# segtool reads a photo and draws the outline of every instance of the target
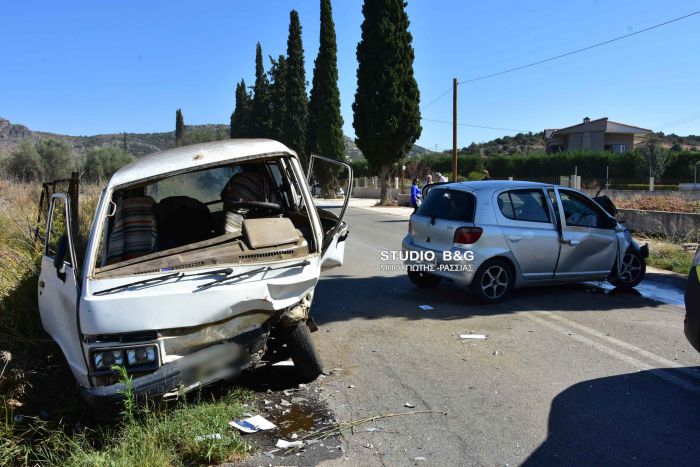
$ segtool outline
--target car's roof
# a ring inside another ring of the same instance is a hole
[[[500,180],[486,180],[484,181],[454,182],[437,185],[438,186],[446,186],[477,192],[475,191],[495,190],[507,188],[539,188],[553,186],[550,184],[536,182],[522,181]]]
[[[109,183],[112,188],[137,181],[141,181],[159,177],[165,174],[221,164],[230,161],[242,160],[264,156],[285,154],[297,157],[296,153],[281,143],[268,139],[232,139],[179,147],[147,155],[120,169],[113,175]]]

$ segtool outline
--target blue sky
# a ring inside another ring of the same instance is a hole
[[[0,75],[0,116],[34,129],[77,135],[113,132],[163,131],[173,129],[175,108],[182,107],[186,123],[227,123],[234,104],[235,83],[242,78],[253,84],[255,42],[261,41],[265,57],[285,53],[290,9],[298,9],[302,23],[308,81],[318,49],[318,1],[292,0],[143,2],[130,0],[105,2],[83,1],[27,2],[5,2],[0,12],[0,40],[4,47]],[[678,134],[700,134],[700,118],[671,128],[663,125],[700,111],[699,74],[700,15],[596,49],[518,72],[459,86],[459,122],[524,131],[573,125],[586,116],[599,117]],[[463,80],[532,62],[638,30],[693,11],[699,4],[689,1],[614,0],[520,1],[409,0],[408,8],[416,55],[414,66],[423,106],[450,88],[453,77]],[[346,134],[353,135],[351,107],[356,86],[356,45],[360,38],[362,0],[334,0],[333,5],[338,39],[339,83]],[[420,144],[431,149],[451,147],[451,126],[424,120]],[[511,134],[505,131],[459,127],[459,146]],[[423,118],[451,121],[451,97],[449,93],[423,111]]]

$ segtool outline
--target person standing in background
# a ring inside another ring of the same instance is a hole
[[[483,176],[482,180],[491,180],[491,178],[488,170],[483,170]]]
[[[439,172],[436,172],[436,176],[438,180],[438,183],[444,183],[448,182],[448,178]]]
[[[425,185],[431,184],[433,183],[433,179],[431,174],[428,174],[426,177]]]
[[[412,182],[410,202],[414,209],[415,213],[421,203],[422,197],[422,193],[420,187],[418,186],[419,180],[415,177]]]

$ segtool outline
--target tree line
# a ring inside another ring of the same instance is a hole
[[[337,44],[330,0],[320,0],[320,32],[319,49],[315,60],[310,94],[307,96],[301,23],[297,10],[291,10],[286,55],[269,58],[271,67],[265,70],[261,43],[256,43],[254,84],[250,88],[243,79],[236,85],[234,110],[230,119],[230,138],[269,138],[278,140],[296,151],[304,164],[308,164],[310,154],[315,153],[338,160],[344,161],[343,119],[340,110],[340,95],[338,87]],[[381,202],[388,202],[387,182],[393,165],[404,158],[421,133],[419,103],[420,97],[413,70],[414,53],[405,2],[401,0],[365,0],[362,9],[364,19],[361,26],[362,38],[357,47],[357,89],[352,107],[356,143],[368,163],[368,169],[382,179]],[[338,174],[330,168],[318,172],[325,194],[331,194]],[[182,144],[186,129],[179,109],[176,114],[176,144]]]
[[[48,139],[35,142],[26,139],[6,158],[1,161],[2,172],[24,181],[36,181],[64,179],[69,177],[71,172],[76,171],[82,172],[83,178],[89,181],[106,180],[121,167],[135,160],[135,157],[122,148],[111,146],[89,148],[86,154],[77,158],[71,145],[61,140]]]
[[[651,143],[622,154],[615,154],[605,151],[576,151],[547,154],[541,151],[530,153],[529,155],[497,156],[484,157],[465,148],[458,153],[458,178],[466,180],[478,180],[482,178],[482,170],[487,169],[493,179],[506,179],[511,176],[517,179],[536,179],[566,175],[570,175],[576,172],[586,178],[594,178],[604,180],[607,175],[610,179],[627,180],[642,180],[651,175],[659,179],[692,180],[696,165],[700,166],[700,151],[679,151],[661,148],[658,144]],[[403,176],[408,179],[415,178],[424,179],[427,174],[439,172],[451,177],[452,155],[443,153],[431,153],[411,158],[405,162],[406,169]],[[355,177],[369,177],[374,175],[368,168],[366,161],[358,160],[352,162]],[[392,167],[391,176],[400,176],[400,168],[398,164]]]

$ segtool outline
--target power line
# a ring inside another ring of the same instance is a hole
[[[657,126],[656,130],[660,130],[668,128],[675,127],[689,123],[695,120],[700,119],[700,113],[696,113],[694,114],[690,114],[675,120],[669,121],[658,126]]]
[[[528,130],[520,130],[504,128],[486,126],[471,124],[461,123],[457,123],[458,126],[462,126],[476,128],[493,130],[504,131],[519,133],[528,133]],[[450,121],[437,120],[425,118],[421,118],[421,120],[438,123],[448,124],[452,125],[452,122]]]
[[[421,111],[426,109],[433,104],[439,100],[452,90],[452,86],[451,86],[445,90],[445,91],[432,101],[421,108]]]
[[[524,65],[509,69],[459,82],[458,84],[465,84],[505,74],[531,67],[558,59],[582,52],[621,40],[633,36],[685,19],[695,15],[700,14],[700,10],[664,22],[647,28],[602,42],[552,57]]]
[[[541,64],[582,52],[633,36],[673,23],[690,17],[695,15],[700,14],[700,10],[675,18],[659,24],[631,33],[602,42],[552,57],[513,68],[490,74],[462,81],[457,84],[469,83],[509,73]],[[449,87],[437,97],[421,108],[421,110],[425,110],[439,100],[449,93],[452,88]]]

